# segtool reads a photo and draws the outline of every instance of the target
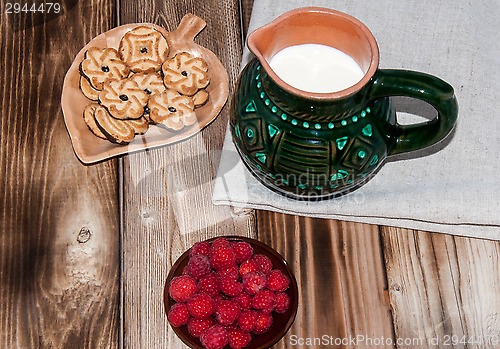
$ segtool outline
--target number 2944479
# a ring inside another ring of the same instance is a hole
[[[27,3],[21,2],[5,2],[5,13],[10,14],[47,13],[53,13],[57,14],[61,12],[61,7],[60,3],[54,2],[45,2],[37,3],[33,2],[31,3],[25,2]]]

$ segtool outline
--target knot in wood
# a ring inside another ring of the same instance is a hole
[[[91,237],[92,234],[90,230],[86,227],[82,227],[77,237],[77,241],[80,243],[84,243],[88,242]]]

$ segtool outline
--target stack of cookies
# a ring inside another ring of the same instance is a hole
[[[119,144],[127,144],[133,140],[136,134],[144,134],[152,123],[161,125],[172,131],[178,131],[197,122],[194,109],[206,103],[209,97],[206,87],[209,83],[208,66],[206,61],[187,52],[179,52],[170,58],[168,42],[162,34],[152,27],[140,26],[128,32],[122,37],[118,50],[111,48],[91,48],[86,51],[80,66],[80,89],[87,98],[93,101],[84,110],[83,115],[85,122],[95,136]]]

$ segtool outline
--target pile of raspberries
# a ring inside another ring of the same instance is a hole
[[[242,241],[230,241],[224,238],[219,238],[210,243],[206,241],[195,243],[190,251],[188,264],[183,271],[183,276],[173,277],[168,288],[170,297],[176,302],[170,309],[167,316],[170,323],[173,327],[187,326],[188,332],[199,340],[206,349],[222,349],[228,345],[233,349],[240,349],[249,345],[253,336],[265,333],[271,328],[273,321],[272,313],[286,313],[290,304],[290,298],[286,292],[290,283],[290,278],[280,270],[274,269],[271,260],[263,254],[254,254],[253,248],[249,243]]]

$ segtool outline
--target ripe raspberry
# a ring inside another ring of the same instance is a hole
[[[220,293],[218,294],[214,297],[213,296],[214,305],[217,306],[220,302],[220,301],[229,299],[224,295],[225,294]]]
[[[208,257],[203,255],[195,255],[190,258],[188,263],[185,269],[186,273],[191,276],[197,280],[210,273],[211,269],[210,261]]]
[[[229,337],[229,344],[230,348],[235,349],[241,349],[245,347],[250,343],[252,338],[250,334],[250,333],[237,329],[231,329],[228,331]]]
[[[253,248],[250,244],[246,242],[240,241],[241,242],[236,242],[232,244],[232,246],[236,254],[236,262],[239,264],[251,258],[253,254]]]
[[[237,320],[236,322],[230,325],[224,326],[225,329],[229,332],[231,330],[239,329],[239,328],[237,324]]]
[[[231,277],[224,276],[219,279],[220,288],[221,292],[228,296],[233,297],[234,297],[240,294],[243,290],[243,284],[231,278]]]
[[[187,303],[187,307],[190,314],[194,317],[200,319],[205,319],[210,317],[214,313],[215,309],[215,305],[213,300],[208,294],[204,293],[199,293],[190,298]]]
[[[274,292],[268,289],[267,289],[259,291],[253,298],[253,300],[252,304],[255,309],[261,310],[266,313],[271,313],[274,308],[276,304],[275,301],[275,296]]]
[[[266,256],[261,254],[255,254],[252,258],[252,260],[256,263],[262,273],[266,274],[272,270],[272,263],[270,259]]]
[[[215,316],[219,324],[226,326],[230,325],[236,321],[241,313],[241,309],[239,305],[236,301],[232,300],[221,300],[216,307]]]
[[[229,247],[231,246],[231,243],[227,239],[223,237],[220,237],[212,241],[211,247],[212,249],[217,248],[220,246]]]
[[[236,264],[236,256],[234,251],[231,247],[225,246],[219,246],[215,248],[212,247],[210,254],[210,262],[213,268],[217,270],[223,270],[231,267]]]
[[[256,334],[261,334],[265,333],[269,330],[272,325],[273,321],[273,318],[271,314],[261,313],[257,313],[256,325],[253,331]]]
[[[281,292],[285,291],[289,286],[290,282],[290,278],[281,271],[276,269],[275,270],[271,270],[267,275],[267,287],[271,290]]]
[[[200,341],[206,349],[222,349],[228,344],[229,340],[229,336],[227,330],[223,326],[219,325],[214,325],[205,331],[200,337]]]
[[[239,276],[239,270],[236,264],[226,269],[218,271],[219,276],[226,276],[232,278],[233,280],[237,280]]]
[[[212,297],[212,298],[219,294],[220,290],[219,281],[219,279],[215,273],[209,273],[209,274],[201,278],[198,282],[198,292],[203,293],[205,293]]]
[[[242,277],[247,274],[251,272],[256,272],[260,271],[260,270],[257,264],[252,260],[247,260],[240,264],[239,271],[239,273]]]
[[[214,319],[210,317],[210,318],[206,319],[202,319],[190,318],[187,324],[187,327],[188,331],[193,337],[198,338],[209,328],[216,324],[215,323]]]
[[[261,290],[265,288],[267,281],[267,279],[263,272],[252,272],[243,276],[243,284],[245,288],[245,289],[250,295],[254,295]]]
[[[210,251],[210,243],[206,241],[202,241],[204,242],[198,242],[193,245],[190,250],[189,256],[192,257],[196,255],[201,255],[208,256]]]
[[[240,306],[242,310],[250,310],[252,307],[252,299],[254,298],[245,291],[244,291],[237,296],[233,298]]]
[[[187,324],[189,319],[190,319],[190,315],[186,306],[184,303],[175,303],[170,309],[168,313],[167,317],[170,323],[173,327],[179,327]]]
[[[238,319],[238,324],[240,328],[244,331],[250,332],[254,330],[256,325],[258,313],[256,311],[250,310],[249,311],[245,311],[241,313]]]
[[[287,293],[281,292],[275,295],[276,306],[274,310],[278,313],[285,313],[289,308],[290,302],[290,298]]]
[[[170,283],[169,290],[170,297],[177,302],[184,302],[188,300],[192,296],[196,293],[197,288],[195,279],[186,275],[182,275],[184,276],[173,277]]]

